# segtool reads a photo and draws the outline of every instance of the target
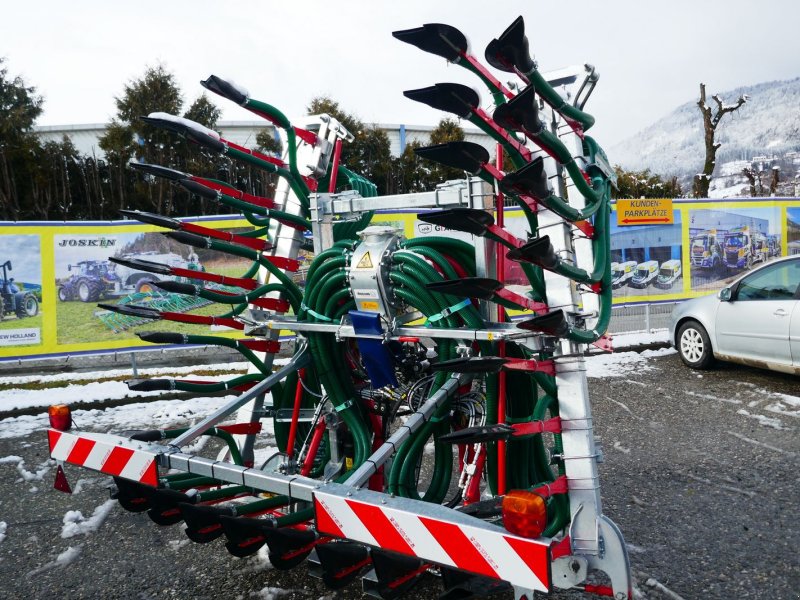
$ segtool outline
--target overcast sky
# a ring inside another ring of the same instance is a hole
[[[592,135],[606,148],[634,133],[698,94],[698,82],[706,82],[710,93],[766,81],[800,76],[800,3],[796,0],[675,0],[656,2],[641,0],[538,0],[493,2],[469,0],[300,0],[275,2],[267,0],[140,0],[132,2],[40,0],[5,3],[0,28],[0,53],[12,75],[21,75],[46,98],[40,126],[106,122],[115,112],[114,97],[120,95],[126,82],[141,76],[147,66],[162,64],[175,74],[187,104],[203,91],[197,82],[211,73],[232,78],[250,90],[252,97],[273,104],[290,116],[303,114],[311,97],[326,94],[366,122],[435,125],[444,114],[403,97],[402,91],[449,80],[481,87],[477,79],[465,70],[394,39],[390,32],[432,22],[448,23],[460,29],[470,41],[472,53],[482,59],[486,45],[521,14],[525,19],[530,48],[542,71],[588,62],[596,66],[601,79],[586,109],[598,118]],[[252,114],[219,98],[225,120],[251,120]],[[484,104],[490,96],[481,89]]]

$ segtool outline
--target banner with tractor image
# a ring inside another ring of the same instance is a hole
[[[158,277],[110,260],[147,260],[189,270],[206,270],[239,278],[251,267],[249,261],[208,250],[193,249],[161,234],[160,228],[127,221],[100,222],[38,222],[0,223],[0,360],[64,355],[164,348],[143,342],[136,336],[136,332],[160,330],[158,321],[122,315],[100,308],[98,304],[129,304],[164,311],[208,315],[224,314],[225,308],[191,295],[167,293],[151,284]],[[717,200],[673,199],[673,224],[620,226],[612,213],[611,250],[614,304],[672,301],[712,293],[754,267],[781,256],[800,254],[800,198],[748,198]],[[473,237],[433,228],[418,220],[415,210],[376,213],[373,222],[398,227],[408,238],[423,236]],[[253,227],[238,215],[188,219],[212,228],[245,231]],[[520,237],[528,236],[528,226],[520,211],[506,210],[506,227]],[[170,331],[201,334],[209,331],[207,325],[170,323]],[[520,265],[506,260],[506,281],[513,283]],[[239,331],[225,330],[226,336],[241,337]],[[178,278],[179,282],[194,283],[191,277]]]
[[[210,271],[239,278],[252,266],[250,261],[213,251],[192,248],[163,235],[161,229],[128,221],[83,223],[0,223],[0,272],[2,291],[2,304],[0,324],[0,360],[79,353],[111,352],[135,348],[157,348],[137,338],[136,332],[160,330],[158,321],[116,313],[102,308],[97,304],[143,306],[160,311],[209,315],[224,314],[225,307],[191,295],[167,292],[153,285],[153,281],[162,279],[201,284],[208,288],[215,285],[185,276],[156,275],[132,268],[123,263],[139,260],[154,262],[189,271]],[[252,226],[238,216],[202,218],[203,226],[236,231],[252,230]],[[170,330],[182,333],[207,333],[208,325],[170,323]],[[237,293],[237,289],[218,285],[219,291]],[[242,337],[239,331],[223,329],[232,337]]]

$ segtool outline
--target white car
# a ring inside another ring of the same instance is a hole
[[[699,369],[708,368],[716,358],[793,374],[800,374],[800,255],[769,262],[746,274],[714,295],[697,298],[679,304],[673,311],[670,321],[670,343],[677,349],[682,360],[689,367]]]

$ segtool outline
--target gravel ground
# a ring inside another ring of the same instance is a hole
[[[798,477],[800,458],[797,411],[783,395],[798,395],[798,378],[736,366],[726,366],[704,373],[687,370],[673,354],[632,362],[632,370],[623,376],[589,380],[597,433],[607,460],[600,467],[605,512],[620,526],[629,547],[638,598],[653,599],[797,599],[800,588],[798,508],[800,504]],[[237,559],[227,555],[220,540],[206,545],[193,544],[183,535],[181,526],[159,528],[143,514],[129,514],[108,500],[107,479],[73,467],[66,472],[76,492],[71,496],[51,490],[55,467],[48,458],[43,432],[28,437],[0,440],[0,598],[213,598],[217,600],[257,598],[361,598],[359,582],[333,594],[309,575],[304,565],[286,573],[272,569],[262,557]],[[436,578],[428,575],[409,597],[436,597],[441,589]],[[586,597],[575,592],[560,592],[556,598]],[[92,532],[92,515],[106,519]],[[80,525],[72,512],[78,510],[86,520]],[[496,597],[511,599],[510,591]]]

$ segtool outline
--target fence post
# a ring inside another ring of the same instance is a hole
[[[131,352],[130,355],[131,357],[132,375],[134,378],[138,377],[138,371],[137,367],[136,354],[135,352]]]
[[[645,304],[645,317],[646,331],[648,334],[651,333],[651,321],[650,308],[650,304]]]

